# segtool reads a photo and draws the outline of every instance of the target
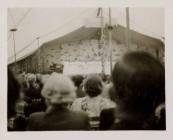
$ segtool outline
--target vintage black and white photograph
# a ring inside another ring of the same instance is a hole
[[[103,7],[98,7],[94,8],[7,8],[7,44],[8,48],[7,81],[7,131],[89,131],[142,130],[166,130],[165,83],[165,46],[164,23],[164,8]]]

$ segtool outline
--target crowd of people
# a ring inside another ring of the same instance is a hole
[[[51,74],[44,74],[22,73],[14,76],[8,68],[8,131],[40,131],[63,130],[166,130],[165,95],[165,70],[163,65],[155,58],[149,54],[144,52],[129,52],[122,57],[115,65],[111,74],[111,75],[100,74],[78,75],[68,76],[55,72]]]

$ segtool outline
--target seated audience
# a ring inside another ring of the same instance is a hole
[[[156,58],[145,52],[127,52],[115,65],[111,75],[99,74],[74,75],[70,78],[64,75],[54,72],[50,75],[37,73],[38,74],[19,72],[14,76],[8,68],[8,115],[8,131],[24,131],[26,130],[31,131],[76,130],[153,130],[166,130],[165,89],[165,70],[163,65]]]
[[[100,113],[103,109],[114,108],[116,107],[115,103],[108,99],[104,98],[101,96],[103,85],[102,86],[102,81],[100,77],[96,75],[89,75],[85,81],[84,84],[84,89],[87,95],[86,97],[76,99],[73,103],[71,108],[75,111],[83,111],[87,113],[89,115],[90,119],[90,123],[91,129],[98,129],[99,125]]]
[[[67,77],[61,74],[53,73],[52,74],[46,82],[43,87],[42,91],[42,95],[45,99],[47,107],[46,111],[44,112],[39,112],[31,114],[29,118],[28,123],[27,130],[32,131],[42,131],[47,130],[45,131],[52,130],[88,130],[89,128],[89,122],[88,117],[85,113],[81,112],[74,112],[68,109],[70,104],[72,103],[76,96],[75,89],[75,87],[72,81]]]
[[[150,55],[144,52],[132,52],[125,54],[121,60],[115,64],[112,74],[112,79],[114,84],[115,92],[114,97],[115,95],[115,100],[117,104],[117,107],[112,114],[112,110],[104,110],[101,114],[101,129],[124,130],[136,130],[165,129],[165,114],[165,108],[160,109],[162,116],[160,120],[156,122],[156,118],[155,111],[157,107],[161,104],[165,102],[165,72],[164,68],[160,62],[156,59]],[[105,125],[107,121],[112,121],[112,125],[108,126]],[[114,117],[114,119],[107,118],[109,116]]]

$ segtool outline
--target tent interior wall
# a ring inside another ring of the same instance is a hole
[[[30,55],[23,58],[17,61],[17,66],[18,70],[28,72],[35,73],[39,73],[39,64],[40,66],[40,73],[48,73],[50,65],[54,63],[61,64],[65,62],[79,62],[84,63],[93,61],[100,62],[104,51],[107,51],[104,57],[105,61],[109,61],[109,49],[107,49],[108,45],[107,31],[105,31],[106,38],[105,39],[105,46],[101,48],[100,41],[100,28],[88,27],[82,27],[66,35],[43,44],[38,52],[38,49]],[[164,43],[158,39],[153,38],[137,32],[130,30],[131,43],[129,48],[126,47],[125,36],[125,27],[118,25],[113,28],[112,35],[112,49],[113,63],[115,63],[125,52],[133,50],[139,50],[146,51],[150,53],[164,63]],[[15,63],[8,64],[13,71],[14,69]],[[40,57],[40,63],[38,59],[38,58]]]

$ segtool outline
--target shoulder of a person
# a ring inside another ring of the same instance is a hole
[[[71,111],[72,115],[77,118],[79,117],[80,118],[84,118],[88,117],[87,113],[86,113],[82,111],[76,111],[78,112],[74,111]]]
[[[78,98],[73,102],[77,103],[80,103],[86,99],[86,97],[80,97],[82,98]]]
[[[107,107],[111,108],[115,108],[116,107],[116,103],[109,99],[102,97],[101,96],[101,100],[107,105]]]
[[[29,119],[32,119],[30,120],[34,119],[38,119],[45,115],[45,112],[35,112],[37,113],[32,113],[29,117]]]

